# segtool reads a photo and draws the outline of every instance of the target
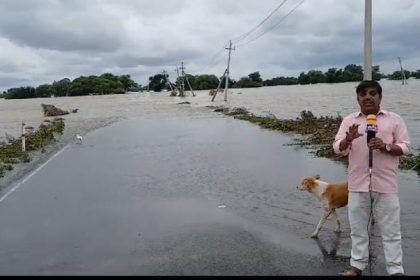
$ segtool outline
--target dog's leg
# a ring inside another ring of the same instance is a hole
[[[341,231],[340,228],[340,222],[338,218],[338,216],[335,209],[333,209],[332,212],[333,215],[335,216],[337,224],[336,230],[335,230],[337,233]]]
[[[329,215],[331,214],[333,210],[327,209],[326,208],[316,228],[314,232],[312,233],[311,238],[317,238],[319,232]]]

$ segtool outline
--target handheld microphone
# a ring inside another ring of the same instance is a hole
[[[366,129],[367,135],[367,144],[369,143],[371,139],[376,137],[377,127],[377,122],[376,115],[371,114],[367,116],[367,125]],[[371,172],[372,167],[372,163],[373,159],[372,149],[369,149],[369,168]]]

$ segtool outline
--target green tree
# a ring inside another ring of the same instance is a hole
[[[325,78],[327,83],[335,83],[342,82],[343,80],[343,73],[342,69],[331,68],[326,72],[325,73]]]
[[[219,79],[214,75],[197,75],[199,76],[195,76],[195,84],[196,88],[193,88],[199,90],[204,90],[213,89],[217,88],[217,87],[219,83]]]
[[[396,70],[398,71],[394,71],[389,77],[390,80],[402,80],[403,78],[402,74],[400,70]],[[410,71],[406,70],[404,70],[405,77],[408,79],[410,76]]]
[[[95,94],[99,95],[116,94],[124,94],[125,92],[123,85],[120,81],[116,80],[112,80],[105,78],[101,76],[96,79],[95,80],[95,86],[94,90]]]
[[[35,93],[36,97],[51,97],[51,92],[52,86],[48,84],[41,84],[43,85],[39,85],[35,90]]]
[[[189,90],[188,84],[187,82],[187,78],[193,90],[196,90],[197,88],[196,80],[196,76],[194,76],[190,74],[186,74],[185,77],[186,77],[185,80],[185,89]]]
[[[26,87],[14,88],[8,89],[6,95],[5,94],[5,99],[21,99],[34,98],[36,97],[35,88],[28,86]]]
[[[67,96],[69,88],[71,84],[71,80],[67,78],[65,78],[63,79],[58,81],[54,81],[51,88],[51,95],[56,96]]]
[[[263,81],[259,72],[253,72],[255,73],[250,73],[248,76],[252,81],[256,83],[261,85],[262,87]]]
[[[156,74],[156,75],[149,77],[149,89],[154,91],[159,92],[163,89],[166,88],[166,80],[168,77],[168,75],[160,74]]]
[[[303,72],[301,72],[298,78],[298,83],[303,85],[308,84],[310,83],[309,76]]]
[[[84,77],[86,76],[80,76],[72,81],[70,86],[68,90],[68,96],[80,96],[92,94],[94,93],[95,86],[95,82],[97,78],[96,76]]]
[[[137,89],[138,92],[138,84],[134,81],[132,80],[130,75],[122,75],[118,77],[119,81],[122,83],[123,87],[124,90],[127,91],[130,89]]]
[[[241,77],[236,83],[235,87],[240,88],[250,88],[261,87],[262,85],[262,83],[258,83],[254,81],[249,77]]]
[[[263,85],[263,81],[259,72],[253,72],[248,75],[248,77],[243,77],[235,83],[232,83],[232,86],[229,87],[245,88],[249,88],[262,87]]]
[[[237,84],[237,82],[229,77],[228,82],[228,86],[229,88],[240,87]],[[223,88],[225,87],[226,79],[226,78],[227,77],[223,76],[219,78],[223,81],[221,81],[221,87]]]
[[[326,82],[326,78],[322,71],[318,70],[310,70],[307,75],[308,77],[309,83],[313,84],[320,83],[324,83]]]
[[[345,66],[343,73],[343,80],[344,82],[351,81],[362,81],[363,79],[363,67],[359,65],[352,64],[348,64],[350,65]]]
[[[382,79],[384,75],[380,71],[380,66],[378,65],[374,66],[373,65],[372,72],[372,76],[373,80],[374,80],[378,81]]]
[[[105,73],[99,76],[99,77],[103,79],[114,81],[116,82],[119,81],[119,77],[114,75],[111,73]]]
[[[286,77],[280,76],[282,77],[277,77],[270,79],[264,81],[263,84],[265,86],[269,86],[286,85],[294,85],[298,83],[298,82],[297,78],[293,77]]]

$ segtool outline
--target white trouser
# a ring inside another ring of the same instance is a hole
[[[404,273],[402,262],[403,257],[401,241],[400,216],[400,207],[398,194],[387,194],[372,192],[373,204],[373,215],[375,222],[379,227],[381,234],[385,260],[388,274]],[[371,212],[371,193],[349,192],[348,214],[350,224],[352,245],[350,265],[358,268],[362,270],[368,265],[369,255],[369,237],[367,229]]]

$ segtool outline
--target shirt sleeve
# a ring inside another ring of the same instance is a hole
[[[403,119],[399,116],[398,116],[396,120],[396,124],[394,132],[394,143],[392,144],[398,145],[402,150],[403,154],[408,154],[410,150],[410,145],[411,145],[406,125]]]
[[[334,140],[333,147],[334,151],[336,154],[345,156],[348,155],[350,150],[351,144],[348,147],[348,148],[342,151],[340,151],[339,145],[340,147],[340,142],[345,139],[346,135],[347,130],[348,131],[350,122],[348,117],[347,117],[345,118],[344,118],[335,137],[335,142]]]

